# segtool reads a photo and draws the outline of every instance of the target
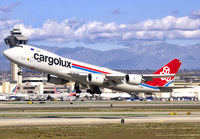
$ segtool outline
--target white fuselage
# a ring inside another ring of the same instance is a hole
[[[125,76],[125,74],[120,72],[108,69],[109,68],[100,67],[69,59],[60,56],[42,49],[35,47],[27,45],[19,45],[21,46],[11,48],[7,50],[4,51],[4,55],[11,61],[23,67],[34,70],[52,75],[54,75],[58,77],[66,80],[80,83],[88,85],[90,85],[86,79],[86,76],[81,76],[83,75],[94,74],[98,74],[104,76],[107,74],[112,75],[116,75],[114,74]],[[157,88],[146,85],[141,84],[139,85],[133,85],[127,84],[123,82],[122,84],[119,84],[115,86],[109,86],[105,84],[102,84],[101,87],[109,88],[112,89],[125,92],[156,92],[161,91]]]

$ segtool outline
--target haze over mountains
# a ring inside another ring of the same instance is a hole
[[[155,70],[159,68],[170,61],[175,58],[181,59],[183,62],[181,69],[195,69],[200,70],[200,44],[193,45],[189,46],[182,46],[165,43],[144,43],[144,44],[136,46],[124,48],[125,49],[114,49],[107,51],[102,51],[90,49],[82,47],[70,48],[66,47],[64,48],[59,47],[37,46],[36,47],[42,48],[57,54],[64,57],[84,62],[113,69],[130,70],[144,70],[146,69]],[[0,51],[0,60],[1,70],[9,70],[10,65],[8,60],[3,56],[3,51],[8,48],[5,44],[1,44]]]

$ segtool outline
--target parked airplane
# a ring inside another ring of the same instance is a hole
[[[80,98],[92,98],[90,97],[94,96],[89,93],[85,92],[80,92],[82,93],[78,93],[77,96]]]
[[[76,94],[76,90],[75,89],[68,95],[68,97],[72,96],[70,97],[75,96],[78,94]]]
[[[79,84],[89,87],[91,88],[87,90],[90,94],[97,93],[101,93],[99,87],[108,88],[115,90],[131,93],[134,92],[168,92],[177,87],[173,87],[169,86],[177,72],[182,63],[182,61],[175,59],[170,62],[152,74],[141,75],[133,74],[127,74],[102,67],[100,67],[69,59],[59,56],[50,52],[33,46],[25,45],[18,45],[18,46],[8,49],[3,52],[4,56],[14,63],[20,66],[33,70],[49,74],[48,75],[48,82],[56,84],[64,84],[70,81],[76,82],[75,87],[77,93],[80,93]]]
[[[132,95],[125,93],[103,93],[99,96],[103,99],[108,99],[115,100],[128,99],[129,98],[130,100],[131,96]]]
[[[76,96],[76,90],[74,90],[70,93],[60,93],[60,92],[54,85],[54,90],[55,94],[60,94],[68,96],[68,97],[72,96]]]
[[[60,93],[60,92],[54,85],[54,90],[55,94],[50,94],[51,97],[57,99],[61,99],[61,98],[68,101],[72,101],[75,100],[76,96],[76,94],[75,89],[73,92],[69,93]]]
[[[1,94],[0,95],[0,101],[4,101],[8,100],[5,95]]]

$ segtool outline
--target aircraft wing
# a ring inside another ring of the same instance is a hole
[[[106,78],[106,80],[110,85],[115,86],[119,84],[125,83],[124,82],[124,80],[123,82],[125,74],[119,74],[121,75],[115,74],[107,74],[105,78]]]
[[[123,81],[125,74],[123,73],[121,74],[102,74],[103,78],[104,76],[105,82],[106,83],[107,83],[112,86],[116,86],[116,85],[124,83]],[[79,79],[81,78],[83,80],[87,78],[88,74],[89,73],[81,72],[71,72],[62,71],[58,72],[65,76],[69,76],[73,78],[79,78]],[[88,84],[87,82],[86,84]],[[82,85],[84,85],[83,83]]]
[[[124,82],[124,78],[126,74],[124,73],[120,73],[122,74],[103,74],[105,83],[109,84],[109,86],[111,86],[115,87],[120,84],[123,84]],[[153,81],[153,78],[163,78],[168,77],[181,76],[192,75],[190,74],[143,74],[145,75],[141,75],[143,81],[145,82],[149,81]],[[88,74],[89,73],[81,72],[83,73],[79,72],[81,73],[71,72],[65,73],[65,71],[60,71],[60,72],[65,74],[66,75],[71,76],[73,78],[80,78],[78,79],[82,78],[83,80],[87,78]],[[169,90],[173,88],[167,87],[169,88],[165,88],[159,87],[163,90]],[[173,89],[175,89],[174,86]]]
[[[142,75],[142,79],[145,81],[152,81],[154,77],[155,78],[163,78],[167,77],[182,76],[191,75],[192,73],[187,74],[189,73],[185,74],[146,74]],[[125,75],[126,74],[108,74],[107,76],[106,74],[106,79],[109,81],[111,81],[117,84],[125,83],[123,82]]]

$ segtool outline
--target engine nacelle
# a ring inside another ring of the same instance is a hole
[[[98,85],[102,85],[104,81],[104,77],[100,76],[102,75],[96,74],[88,74],[87,79],[86,78],[87,82],[89,82],[91,84]]]
[[[55,84],[65,84],[70,81],[63,79],[56,76],[50,75],[48,74],[47,78],[47,82]]]
[[[126,76],[125,74],[124,80],[127,84],[138,85],[142,82],[142,76],[140,75],[131,74],[127,74]]]

